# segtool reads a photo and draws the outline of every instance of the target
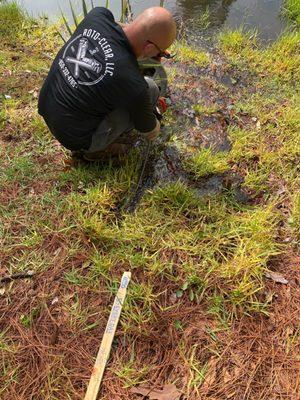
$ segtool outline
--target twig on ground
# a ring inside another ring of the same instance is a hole
[[[31,278],[34,276],[34,272],[32,271],[26,271],[28,272],[13,273],[15,274],[8,275],[1,278],[0,279],[0,283],[8,283],[14,280]]]

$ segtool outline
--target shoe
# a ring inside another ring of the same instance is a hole
[[[76,159],[82,159],[83,157],[83,153],[80,149],[79,151],[71,151],[71,158]]]
[[[115,157],[128,153],[128,152],[131,147],[130,145],[119,143],[112,143],[112,144],[108,146],[105,150],[93,152],[86,152],[83,154],[83,158],[88,161],[105,161],[111,157]]]

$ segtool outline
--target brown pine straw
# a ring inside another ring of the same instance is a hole
[[[146,366],[150,369],[144,378],[150,387],[159,387],[166,383],[174,382],[191,400],[202,399],[268,400],[283,399],[296,400],[300,399],[299,372],[300,349],[299,338],[300,314],[300,285],[298,272],[300,257],[295,256],[273,267],[279,270],[284,267],[283,275],[290,281],[288,285],[279,285],[271,281],[266,282],[265,293],[276,293],[268,318],[262,315],[240,316],[229,329],[216,333],[218,340],[214,341],[207,331],[218,327],[218,321],[208,314],[205,304],[196,305],[183,298],[177,302],[175,308],[163,311],[156,305],[154,309],[156,320],[144,326],[142,332],[138,330],[125,334],[120,324],[117,331],[115,344],[105,375],[99,398],[109,400],[142,399],[137,395],[133,395],[115,372],[123,364],[128,363],[133,351],[135,355],[134,368],[139,371]],[[7,291],[0,299],[0,327],[9,350],[1,350],[1,368],[10,373],[0,374],[1,399],[10,400],[78,400],[83,398],[96,354],[103,332],[112,301],[105,286],[100,283],[97,290],[68,284],[63,278],[65,272],[81,265],[88,256],[86,252],[68,259],[67,252],[62,250],[52,268],[31,280],[14,282],[6,287]],[[192,374],[187,363],[193,348],[200,366],[208,365],[208,377],[198,389],[188,385]],[[91,316],[89,324],[99,321],[99,326],[90,330],[82,330],[83,326],[65,308],[77,298],[82,312],[87,310]],[[159,280],[155,287],[155,293],[163,293],[159,299],[160,305],[166,305],[174,288],[167,281]],[[30,314],[34,309],[38,309],[38,313],[30,327],[25,327],[21,322],[20,316]],[[180,320],[183,330],[175,329],[174,320]],[[136,279],[141,280],[145,277],[141,271]],[[59,302],[51,304],[56,296]]]

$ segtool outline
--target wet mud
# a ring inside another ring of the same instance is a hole
[[[171,66],[176,69],[176,74],[180,77],[180,81],[175,80],[170,86],[168,95],[171,102],[172,121],[162,128],[162,132],[160,136],[150,147],[148,154],[145,154],[145,145],[141,147],[141,162],[140,175],[123,202],[117,208],[119,215],[123,212],[134,212],[146,191],[157,186],[162,186],[180,180],[193,190],[199,199],[205,196],[215,196],[229,189],[237,202],[246,203],[251,202],[251,196],[243,185],[243,177],[239,175],[228,166],[228,171],[221,174],[212,174],[199,179],[184,169],[183,162],[187,154],[176,146],[170,139],[173,134],[180,142],[196,151],[202,148],[209,148],[214,152],[229,152],[232,146],[228,134],[228,128],[232,126],[244,127],[252,123],[250,116],[242,110],[236,111],[233,105],[242,97],[245,87],[248,91],[253,79],[248,72],[244,73],[233,68],[217,57],[217,61],[205,68],[198,68],[192,65],[186,65],[175,61],[171,62]],[[201,112],[197,112],[195,105],[201,105]]]

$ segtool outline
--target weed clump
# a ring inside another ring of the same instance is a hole
[[[235,30],[228,30],[221,32],[219,36],[219,40],[220,46],[224,52],[231,53],[238,53],[256,46],[257,42],[257,36],[256,32],[244,31],[243,27]]]
[[[26,18],[26,16],[24,12],[16,2],[8,3],[6,1],[0,4],[0,18],[1,22],[0,27],[0,39],[6,39],[10,41],[14,39],[18,34],[22,25]]]
[[[223,173],[229,169],[227,161],[227,155],[223,153],[213,153],[211,149],[202,149],[192,156],[193,157],[185,159],[185,165],[186,169],[192,173],[198,178],[199,178],[213,174]]]

